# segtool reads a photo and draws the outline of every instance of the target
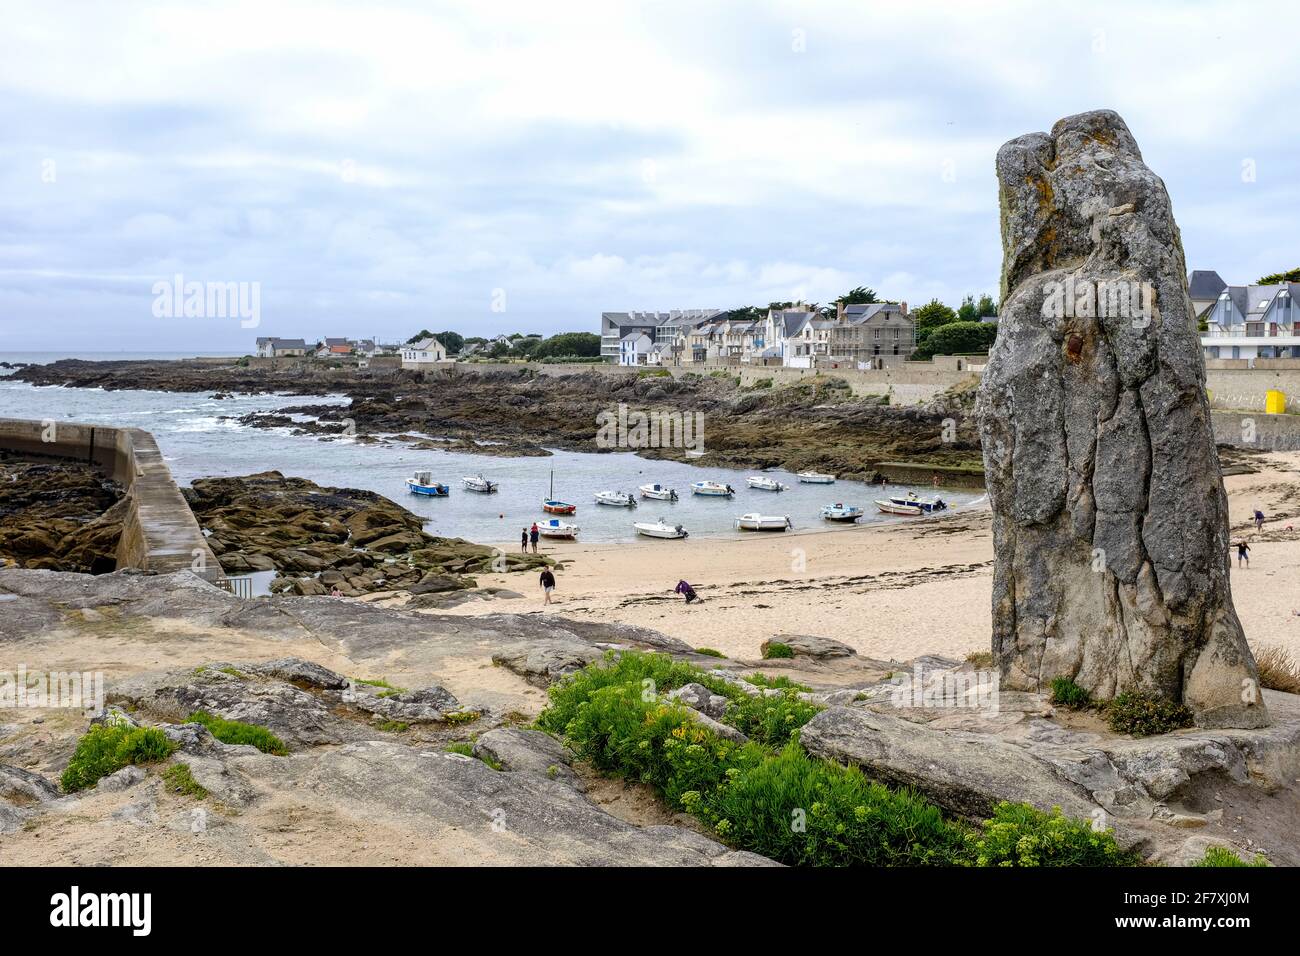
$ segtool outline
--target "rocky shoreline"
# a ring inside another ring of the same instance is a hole
[[[0,567],[7,564],[23,568],[100,573],[113,571],[116,566],[116,549],[121,536],[124,506],[124,489],[92,465],[63,459],[26,455],[0,450]]]
[[[784,387],[744,388],[731,375],[611,376],[590,371],[549,377],[531,369],[478,371],[458,368],[426,377],[399,370],[254,369],[189,361],[92,362],[67,360],[18,370],[13,377],[34,384],[94,388],[319,396],[340,394],[352,399],[348,406],[293,403],[274,412],[245,416],[238,421],[252,427],[289,427],[327,439],[346,434],[374,441],[411,440],[428,447],[490,455],[546,455],[549,448],[588,452],[609,451],[598,440],[600,415],[615,414],[620,405],[635,410],[702,415],[704,456],[687,458],[685,447],[641,448],[643,457],[682,460],[705,466],[828,471],[849,479],[876,480],[880,462],[911,461],[937,466],[982,466],[979,441],[970,412],[973,390],[956,389],[927,406],[891,407],[876,397],[853,397],[844,382],[829,374]],[[315,422],[293,422],[293,414],[316,416]]]

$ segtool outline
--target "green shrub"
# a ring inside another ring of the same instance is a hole
[[[64,792],[73,793],[94,785],[102,778],[131,764],[145,764],[165,760],[177,747],[157,728],[131,727],[124,723],[95,725],[80,739],[67,767],[61,776],[61,784]]]
[[[1072,679],[1062,676],[1053,679],[1051,686],[1052,690],[1051,703],[1071,709],[1083,709],[1089,707],[1092,702],[1089,692],[1075,683]]]
[[[1124,692],[1113,699],[1106,705],[1106,716],[1108,724],[1113,731],[1134,736],[1146,736],[1165,733],[1192,725],[1193,719],[1190,710],[1181,703],[1138,692]]]
[[[713,648],[706,647],[696,648],[696,653],[702,655],[719,658],[724,658],[727,656],[720,651]]]
[[[473,757],[473,746],[466,742],[454,742],[449,744],[444,748],[445,752],[455,753],[470,757]]]
[[[409,724],[405,722],[392,720],[387,720],[377,724],[377,729],[385,732],[394,733],[402,733],[409,729]]]
[[[775,677],[770,677],[760,672],[754,672],[745,678],[747,682],[763,688],[791,689],[810,693],[811,687],[793,681],[787,676],[783,675]]]
[[[998,804],[993,818],[985,822],[981,832],[966,835],[975,866],[1130,866],[1139,864],[1140,858],[1119,848],[1110,830],[1094,830],[1089,822],[1064,817],[1057,806],[1050,815],[1022,803],[1012,804],[1004,801]]]
[[[194,779],[189,766],[183,763],[176,763],[167,769],[163,774],[166,789],[172,792],[196,797],[201,800],[208,796],[209,792]]]
[[[823,708],[798,698],[798,690],[789,687],[781,695],[745,697],[732,702],[723,718],[724,722],[735,727],[750,738],[775,747],[783,746],[799,729]]]
[[[1195,867],[1265,867],[1269,866],[1267,859],[1261,854],[1256,854],[1251,862],[1247,862],[1240,859],[1237,854],[1224,847],[1212,846],[1207,848],[1202,859],[1192,864]]]
[[[215,738],[224,743],[235,745],[251,745],[264,753],[280,756],[287,755],[288,749],[283,741],[266,728],[258,725],[216,717],[204,711],[196,711],[187,718],[187,722],[199,723],[206,727]]]
[[[763,655],[764,659],[787,659],[795,657],[793,650],[789,645],[779,642],[769,642],[763,650]]]

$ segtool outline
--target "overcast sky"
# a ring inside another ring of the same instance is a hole
[[[601,310],[731,307],[787,299],[826,301],[861,283],[909,304],[997,290],[1000,254],[993,156],[1003,141],[1087,108],[1118,109],[1171,193],[1190,268],[1214,268],[1233,284],[1299,264],[1297,94],[1287,4],[1117,2],[1078,4],[992,2],[568,2],[92,4],[6,1],[0,51],[0,350],[249,350],[254,335],[406,337],[423,327],[477,334],[595,330]],[[186,282],[259,283],[260,327],[244,328],[238,318],[155,316],[155,284],[180,274]]]

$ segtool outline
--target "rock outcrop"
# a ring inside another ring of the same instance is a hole
[[[25,455],[0,450],[0,568],[8,563],[22,568],[99,573],[113,572],[126,509],[124,489],[94,466],[84,462]]]
[[[1212,436],[1196,322],[1188,297],[1183,249],[1163,182],[1145,165],[1131,132],[1116,113],[1098,110],[1062,119],[1049,134],[1033,133],[1004,144],[997,157],[1004,254],[999,333],[981,384],[977,404],[994,526],[993,650],[1006,688],[1039,691],[1057,677],[1068,676],[1100,698],[1137,690],[1186,703],[1202,727],[1261,727],[1268,721],[1255,666],[1233,606],[1229,586],[1227,508]]]

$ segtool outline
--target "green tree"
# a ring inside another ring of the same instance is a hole
[[[977,304],[977,315],[982,318],[985,317],[996,317],[998,314],[998,306],[989,294],[982,294]]]
[[[935,355],[951,355],[986,352],[996,339],[997,323],[974,322],[955,322],[944,325],[933,330],[918,347],[912,356],[913,360],[924,361]]]
[[[458,353],[464,347],[465,341],[464,337],[455,331],[443,331],[432,336],[443,345],[449,355]]]
[[[1272,285],[1276,284],[1300,282],[1300,266],[1285,272],[1281,272],[1261,277],[1257,284],[1262,285]]]
[[[932,299],[930,302],[913,311],[911,316],[916,326],[917,341],[919,345],[933,330],[957,321],[958,317],[956,312],[936,299]]]
[[[878,300],[875,291],[868,287],[860,286],[851,290],[835,300],[835,303],[856,304],[869,304],[876,303]]]
[[[532,352],[532,357],[536,359],[566,356],[589,357],[599,357],[601,342],[599,334],[584,332],[566,332],[554,335],[541,342]]]
[[[423,329],[411,337],[407,340],[406,344],[410,344],[435,336],[431,332],[426,329]]]

